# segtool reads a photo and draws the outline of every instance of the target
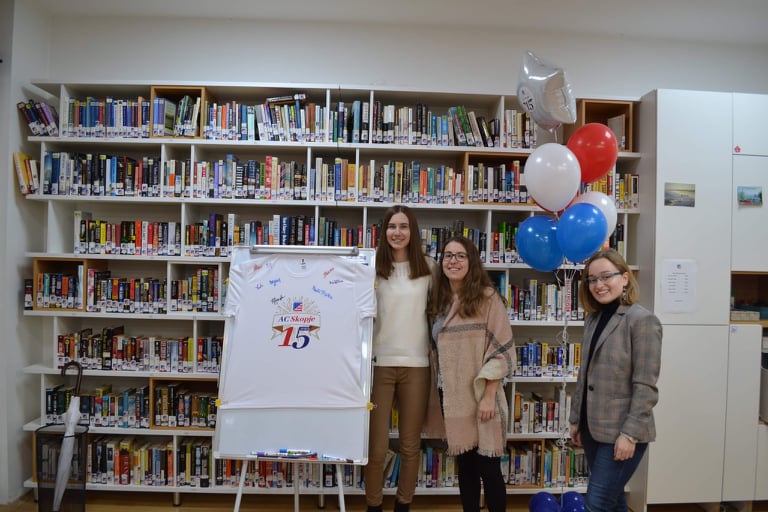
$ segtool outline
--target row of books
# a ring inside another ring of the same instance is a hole
[[[198,118],[202,115],[203,137],[216,140],[247,140],[313,142],[390,143],[415,145],[472,146],[516,148],[534,146],[535,127],[527,113],[513,109],[506,109],[502,119],[488,119],[461,105],[450,107],[444,112],[433,112],[426,103],[406,106],[359,100],[339,101],[328,107],[309,101],[306,93],[301,92],[267,99],[263,102],[250,103],[235,100],[222,102],[206,100],[202,103],[200,96],[186,95],[176,98],[158,97],[151,102],[141,95],[135,98],[95,97],[66,97],[61,122],[53,115],[55,122],[44,125],[48,131],[57,130],[65,137],[136,137],[163,136],[198,136]],[[30,111],[36,113],[36,105],[43,102],[19,102],[19,109],[27,120]],[[34,134],[39,136],[42,124],[33,121]]]
[[[221,336],[191,337],[170,338],[162,336],[134,335],[125,335],[124,325],[95,329],[89,327],[76,331],[58,334],[56,360],[57,368],[63,368],[69,361],[78,361],[84,369],[112,371],[135,371],[181,373],[219,373],[223,341]]]
[[[101,436],[88,443],[85,457],[86,461],[86,481],[91,484],[167,487],[174,486],[185,487],[210,487],[212,483],[213,458],[210,439],[192,438],[184,438],[179,441],[178,449],[174,451],[172,442],[163,440],[149,440],[129,436],[121,438],[110,436]]]
[[[517,344],[515,348],[517,364],[513,371],[513,376],[524,377],[578,377],[581,363],[581,343],[553,344],[532,339],[526,343]]]
[[[495,204],[534,204],[528,194],[519,160],[512,161],[509,167],[505,164],[490,166],[481,163],[468,165],[468,171],[457,171],[449,166],[424,166],[418,161],[391,160],[377,166],[375,160],[359,166],[341,157],[328,164],[319,156],[315,161],[315,167],[308,170],[294,161],[281,161],[276,157],[268,156],[261,162],[251,159],[242,163],[234,154],[228,154],[225,159],[192,163],[188,160],[170,160],[162,162],[156,157],[149,156],[139,159],[105,154],[46,152],[44,159],[43,194],[57,195],[260,199],[293,201],[302,200],[439,204],[488,203]],[[597,190],[613,197],[618,208],[638,208],[638,175],[627,173],[617,174],[613,171],[598,182],[587,184],[582,191]],[[19,166],[30,160],[19,153]],[[29,193],[35,189],[34,185],[25,189]]]
[[[167,428],[186,428],[191,427],[214,428],[216,420],[216,395],[214,390],[208,392],[184,388],[181,383],[170,383],[163,386],[158,385],[152,390],[149,386],[133,387],[113,392],[111,384],[98,386],[91,390],[80,390],[80,414],[79,423],[93,427],[120,428],[151,428],[151,426]],[[62,424],[70,400],[75,392],[74,388],[58,385],[45,389],[46,407],[45,424]]]
[[[515,392],[513,404],[510,412],[513,419],[512,430],[515,434],[525,434],[554,433],[566,435],[569,427],[568,419],[571,403],[571,394],[565,390],[563,386],[555,387],[552,397],[544,397],[537,392],[530,392],[525,394],[519,391]]]
[[[198,390],[193,390],[186,388],[190,384],[183,382],[171,382],[164,385],[159,385],[154,386],[153,421],[152,425],[156,427],[181,428],[194,427],[215,428],[217,412],[217,396],[215,390],[206,392]]]
[[[234,101],[219,104],[206,102],[204,124],[204,138],[218,140],[244,140],[318,142],[331,141],[345,143],[384,143],[410,145],[503,147],[532,147],[531,123],[525,111],[507,110],[505,114],[503,143],[501,135],[502,122],[498,119],[487,119],[468,110],[462,105],[451,107],[444,113],[433,113],[427,105],[403,106],[358,100],[349,102],[339,101],[330,109],[312,102],[307,103],[305,93],[286,96],[284,101],[276,102],[269,99],[264,103],[250,104]]]
[[[152,136],[195,137],[199,135],[199,128],[198,123],[201,105],[199,96],[194,98],[189,95],[183,95],[177,102],[161,97],[154,98],[152,105],[153,110],[152,119]]]
[[[12,156],[14,169],[19,190],[22,195],[37,194],[40,188],[38,162],[28,155],[22,152],[14,152]]]
[[[523,284],[510,283],[506,274],[500,273],[492,276],[496,281],[498,290],[506,302],[510,321],[562,321],[566,319],[579,321],[584,319],[583,305],[579,302],[579,289],[583,285],[580,280],[567,277],[563,283],[541,282],[535,278],[527,279]]]
[[[245,486],[255,488],[292,488],[296,486],[305,489],[331,488],[338,486],[335,465],[300,461],[265,460],[247,461],[214,458],[210,439],[182,438],[175,452],[171,441],[133,437],[98,436],[88,442],[84,454],[76,447],[72,463],[75,473],[84,474],[88,484],[175,487],[234,487],[239,484],[241,471],[246,471]],[[500,460],[504,482],[513,487],[569,488],[586,486],[588,482],[588,471],[583,449],[559,446],[554,443],[547,443],[542,451],[540,443],[514,443]],[[422,464],[417,477],[417,488],[449,488],[459,485],[455,457],[446,455],[444,451],[426,446],[421,455]],[[55,481],[61,441],[51,438],[41,445],[38,470],[42,481]],[[362,467],[358,465],[344,465],[342,473],[345,488],[365,488]],[[385,476],[385,487],[396,487],[399,474],[399,454],[391,450],[386,455]]]
[[[203,137],[212,140],[275,141],[288,142],[328,142],[328,110],[323,106],[306,100],[306,93],[297,93],[282,100],[268,97],[266,102],[250,104],[236,101],[220,103],[206,101],[204,106]]]
[[[182,254],[181,242],[182,240],[180,223],[172,221],[167,222],[139,220],[112,222],[104,220],[94,219],[91,212],[80,210],[74,210],[74,239],[73,244],[74,254],[102,254],[148,256],[173,256]]]
[[[94,219],[92,213],[84,210],[74,210],[74,254],[113,254],[145,256],[170,256],[174,255],[193,256],[226,257],[235,246],[270,245],[305,245],[375,247],[381,230],[380,222],[367,226],[340,226],[338,221],[320,216],[316,222],[314,216],[273,214],[270,220],[241,220],[240,214],[211,212],[202,221],[184,226],[183,237],[179,222],[129,221],[112,222]],[[463,221],[456,221],[450,226],[421,229],[421,235],[424,252],[439,259],[441,246],[451,236],[462,234],[475,241],[481,249],[481,258],[485,260],[486,254],[485,246],[487,239],[484,233],[477,229],[464,227]]]
[[[598,180],[590,183],[582,184],[581,188],[581,192],[595,191],[603,193],[614,200],[616,208],[623,209],[635,209],[639,208],[639,175],[634,173],[618,172],[614,166],[607,174]]]
[[[151,133],[150,119],[154,106],[150,100],[142,96],[134,98],[117,98],[113,96],[98,98],[91,96],[81,98],[69,96],[64,98],[63,109],[59,125],[61,137],[84,138],[149,138]]]
[[[46,102],[33,99],[30,99],[25,102],[23,101],[17,103],[17,107],[31,134],[37,136],[50,136],[55,137],[59,136],[59,122],[58,113],[53,105]]]

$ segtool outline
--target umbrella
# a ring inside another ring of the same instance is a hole
[[[52,511],[57,512],[60,510],[62,499],[70,477],[71,467],[75,438],[75,430],[80,418],[80,386],[82,375],[82,367],[80,363],[76,361],[70,361],[63,366],[60,374],[65,375],[68,368],[73,367],[77,369],[77,379],[74,392],[70,399],[69,404],[64,417],[65,430],[59,455]]]

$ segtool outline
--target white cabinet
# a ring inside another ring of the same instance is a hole
[[[768,424],[764,423],[760,423],[757,427],[758,435],[756,457],[756,474],[755,478],[754,497],[755,500],[768,500]]]
[[[664,325],[661,375],[658,383],[659,401],[655,409],[657,439],[649,445],[648,463],[647,504],[720,502],[722,494],[728,357],[728,326]]]
[[[755,494],[758,435],[758,418],[760,383],[760,365],[762,334],[762,327],[758,324],[730,325],[728,359],[727,396],[722,495],[722,501],[749,501],[756,499]]]
[[[765,255],[768,248],[768,233],[765,228],[768,223],[768,204],[765,195],[768,190],[768,156],[734,155],[732,159],[733,177],[731,192],[731,267],[733,271],[768,271],[768,259]]]
[[[768,117],[768,95],[756,94],[733,93],[733,154],[768,156],[768,133],[765,129],[765,121]]]
[[[659,383],[659,402],[655,409],[657,439],[648,449],[647,504],[673,503],[720,502],[722,494],[727,375],[730,269],[730,243],[719,243],[730,239],[729,197],[724,192],[730,190],[732,98],[730,94],[689,91],[658,90],[644,96],[639,106],[639,149],[646,156],[640,163],[644,176],[654,176],[654,183],[641,183],[641,191],[653,204],[643,203],[638,228],[639,240],[648,240],[648,246],[638,256],[642,302],[656,313],[663,325],[662,361]],[[673,296],[662,270],[666,264],[679,260],[693,263],[686,290],[676,289],[691,306],[677,309],[670,306]],[[693,196],[693,206],[675,206],[672,190],[682,184]]]
[[[654,236],[648,242],[654,246],[648,253],[652,257],[644,260],[650,272],[641,272],[642,293],[653,292],[652,305],[662,324],[697,325],[724,325],[728,323],[730,273],[729,269],[730,251],[728,234],[731,226],[727,213],[730,203],[726,192],[731,188],[731,94],[660,90],[651,94],[656,111],[649,115],[657,120],[641,140],[655,156],[641,160],[641,166],[655,165],[655,176],[653,220],[641,214],[641,223],[646,226],[652,222],[655,229]],[[689,287],[693,311],[673,312],[666,305],[670,297],[664,293],[667,289],[662,271],[666,260],[694,260],[696,269]],[[679,206],[674,203],[674,189],[684,185],[694,197],[694,206]],[[649,108],[643,101],[641,111]]]

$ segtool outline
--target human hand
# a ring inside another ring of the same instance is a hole
[[[622,461],[630,459],[634,455],[635,449],[635,444],[623,435],[619,435],[615,443],[614,448],[614,460],[618,461]]]
[[[574,423],[569,426],[570,433],[570,437],[571,441],[575,446],[580,447],[582,446],[581,435],[578,424]]]
[[[477,414],[479,420],[483,421],[487,421],[492,419],[496,416],[497,412],[495,405],[495,397],[492,395],[487,397],[483,395],[483,397],[478,404]]]

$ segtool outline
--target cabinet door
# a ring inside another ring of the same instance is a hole
[[[765,120],[768,116],[768,95],[736,93],[733,96],[733,154],[756,155],[768,156],[768,133],[765,129]]]
[[[731,257],[732,271],[768,271],[768,259],[764,256],[768,249],[768,238],[765,233],[764,226],[768,225],[768,205],[763,204],[765,194],[768,189],[768,157],[740,155],[733,155],[733,181],[731,199],[732,207]]]
[[[647,504],[674,503],[720,502],[723,479],[723,454],[724,450],[728,347],[728,326],[664,325],[661,372],[658,384],[659,401],[654,410],[656,422],[657,438],[649,447]]]
[[[655,285],[654,309],[663,324],[728,325],[730,274],[727,263],[730,258],[729,238],[730,220],[728,214],[730,203],[726,192],[731,186],[732,155],[730,151],[732,103],[731,94],[663,90],[658,92],[657,129],[657,150],[655,226],[655,259],[653,267],[656,277],[653,281],[647,280],[643,268],[640,277],[644,286]],[[672,312],[666,310],[662,284],[665,260],[694,260],[696,265],[695,281],[691,283],[693,306],[692,312]],[[694,187],[694,206],[683,206],[674,202],[673,190],[680,184]]]
[[[725,458],[723,468],[723,501],[754,500],[756,460],[760,379],[760,365],[762,334],[762,327],[757,323],[747,325],[731,325],[729,341],[725,438]]]
[[[757,462],[755,484],[755,491],[754,500],[768,500],[768,424],[762,423],[758,425],[758,435]]]

